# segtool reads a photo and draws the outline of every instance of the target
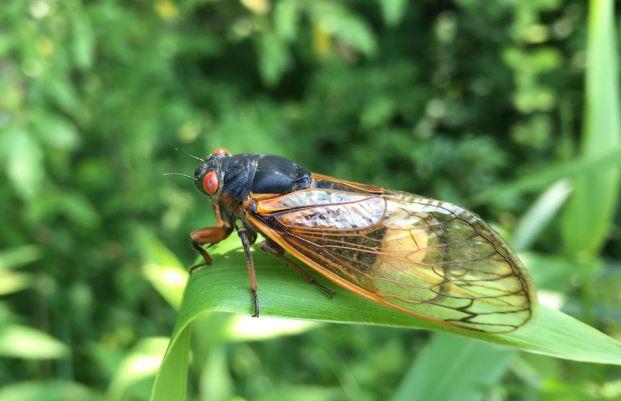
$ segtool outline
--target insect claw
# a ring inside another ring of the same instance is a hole
[[[256,290],[252,289],[251,290],[253,299],[254,311],[252,317],[259,317],[259,303],[257,294]]]
[[[321,291],[322,291],[327,295],[329,299],[333,299],[335,295],[335,292],[332,290],[318,283],[317,284],[316,284]]]
[[[210,264],[205,261],[191,265],[189,268],[189,274],[191,275],[197,270]]]

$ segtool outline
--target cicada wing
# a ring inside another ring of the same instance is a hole
[[[324,187],[300,191],[270,199],[257,201],[257,211],[249,218],[266,234],[308,265],[344,287],[366,297],[420,317],[471,330],[498,333],[514,331],[530,319],[535,301],[534,290],[527,272],[519,260],[493,229],[473,213],[455,205],[401,192],[389,191],[372,191],[348,192]]]

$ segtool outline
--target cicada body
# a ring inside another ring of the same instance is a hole
[[[474,213],[453,204],[376,186],[351,182],[309,172],[291,161],[277,156],[249,154],[232,155],[226,150],[218,149],[195,170],[194,179],[199,190],[210,197],[216,214],[217,226],[192,232],[191,241],[207,265],[212,260],[201,245],[220,242],[236,228],[244,246],[256,316],[259,312],[256,279],[249,246],[254,242],[259,232],[266,239],[261,248],[277,256],[330,295],[332,291],[320,285],[294,261],[287,257],[285,251],[296,259],[343,288],[370,300],[389,306],[399,311],[442,324],[464,329],[494,333],[510,332],[525,324],[532,316],[536,300],[535,290],[527,272],[518,258],[494,230]]]

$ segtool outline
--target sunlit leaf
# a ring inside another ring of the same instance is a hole
[[[242,341],[263,340],[286,335],[293,335],[300,334],[307,331],[312,328],[317,327],[318,323],[306,320],[284,319],[269,317],[258,319],[242,315],[235,315],[226,329],[226,336],[229,340]]]
[[[137,236],[143,256],[144,264],[142,268],[143,275],[154,287],[173,307],[178,308],[181,304],[184,289],[188,279],[188,274],[187,269],[183,267],[180,261],[155,237],[145,230],[139,230]]]
[[[20,128],[15,128],[4,137],[4,141],[2,145],[7,164],[6,168],[12,184],[19,195],[24,198],[31,198],[37,194],[40,189],[40,184],[44,176],[43,161],[43,154],[39,143],[34,139],[30,133]]]
[[[2,356],[26,359],[53,359],[62,358],[68,355],[69,351],[68,347],[44,332],[29,327],[9,324],[9,325],[0,326],[0,355]]]
[[[290,41],[294,40],[298,32],[299,18],[299,8],[295,0],[283,0],[276,3],[274,11],[274,24],[276,32],[283,40]]]
[[[15,272],[8,270],[0,270],[0,296],[8,294],[19,291],[31,285],[32,280],[32,276],[30,274]]]
[[[332,283],[324,283],[338,292],[332,301],[304,281],[294,272],[279,264],[275,258],[257,252],[255,256],[262,316],[273,316],[339,323],[371,324],[434,330],[448,332],[555,357],[587,362],[621,364],[621,344],[593,328],[560,312],[541,306],[532,321],[516,331],[506,334],[479,333],[453,329],[407,315],[363,299],[343,290],[337,289]],[[189,327],[195,319],[208,312],[218,311],[249,315],[252,309],[250,293],[247,287],[247,274],[236,238],[231,238],[216,248],[214,265],[196,272],[188,283],[178,320],[152,394],[152,400],[179,399],[185,396],[187,369]]]
[[[98,398],[98,395],[84,385],[78,383],[60,380],[54,380],[50,381],[23,381],[15,384],[5,385],[0,389],[0,401],[91,401]]]
[[[141,230],[138,236],[146,263],[142,267],[145,276],[162,296],[174,307],[178,309],[181,304],[183,293],[189,276],[187,271],[176,258],[163,244],[147,231]],[[263,340],[280,336],[299,334],[317,326],[315,322],[287,319],[270,318],[260,319],[254,319],[248,316],[237,315],[228,317],[217,336],[220,341],[240,341]],[[205,315],[203,325],[215,322],[219,318]]]
[[[146,378],[154,376],[159,368],[169,339],[165,337],[152,337],[142,339],[128,354],[116,369],[115,374],[109,386],[108,393],[112,399],[121,399],[130,386]]]
[[[71,150],[76,147],[79,141],[79,135],[75,126],[69,121],[57,115],[49,113],[36,113],[32,119],[31,124],[38,134],[38,136],[44,143],[56,148],[66,150]]]
[[[600,157],[621,146],[621,124],[618,81],[618,57],[614,16],[614,2],[610,0],[590,0],[587,46],[587,58],[584,131],[582,139],[581,154],[584,158]],[[563,230],[566,251],[573,256],[586,257],[596,254],[604,244],[617,204],[619,185],[619,164],[615,163],[590,172],[575,178],[573,182],[574,190],[566,209]]]
[[[227,401],[231,399],[234,391],[234,384],[230,372],[225,347],[221,346],[217,346],[210,349],[205,361],[203,371],[200,378],[200,391],[202,398],[212,401]]]
[[[516,227],[512,236],[512,244],[514,249],[518,251],[528,249],[540,233],[555,215],[565,202],[571,191],[571,186],[568,180],[562,180],[555,183],[543,193],[520,220],[519,224]]]
[[[367,56],[371,56],[375,54],[377,50],[377,45],[374,33],[366,22],[339,4],[334,2],[318,2],[310,5],[310,11],[314,19],[331,34],[348,44],[356,50]]]
[[[271,4],[269,0],[240,0],[243,5],[248,9],[254,13],[261,15],[265,14],[269,11]]]
[[[7,249],[0,251],[0,269],[21,267],[38,259],[43,255],[39,247],[31,245]]]
[[[152,392],[150,398],[151,401],[170,400],[185,400],[187,391],[187,380],[189,357],[189,352],[184,352],[170,351],[170,343],[164,358],[166,366],[160,368],[156,376]],[[189,350],[190,340],[190,330],[184,330],[175,337],[175,345],[182,350]]]
[[[406,0],[378,0],[381,6],[383,17],[386,24],[387,25],[392,27],[397,25],[403,18],[407,9],[408,1]]]

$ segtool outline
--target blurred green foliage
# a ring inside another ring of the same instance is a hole
[[[621,237],[614,158],[604,166],[591,162],[619,145],[616,41],[620,27],[612,18],[612,1],[592,0],[591,6],[578,0],[328,1],[263,0],[221,1],[198,0],[5,0],[0,3],[0,181],[0,358],[0,400],[85,399],[147,400],[164,342],[174,323],[176,295],[160,286],[152,263],[168,251],[145,246],[145,231],[160,239],[188,265],[194,257],[186,242],[189,230],[213,223],[210,206],[187,182],[160,176],[165,171],[192,172],[194,161],[172,150],[176,145],[198,155],[223,145],[235,152],[268,152],[290,157],[314,171],[418,193],[459,203],[470,204],[504,233],[529,231],[522,218],[550,183],[523,185],[521,180],[579,174],[587,165],[596,167],[577,185],[580,195],[560,212],[567,195],[538,199],[543,208],[529,214],[546,220],[527,241],[533,274],[558,277],[544,287],[564,294],[564,309],[612,335],[620,337]],[[383,400],[408,388],[402,377],[425,377],[414,363],[430,334],[376,327],[320,326],[299,335],[248,342],[227,333],[230,317],[211,316],[196,330],[189,393],[194,400],[269,399],[332,400]],[[501,359],[507,368],[487,374],[476,388],[479,397],[514,400],[597,400],[621,398],[618,368],[557,361],[530,355]],[[585,73],[588,62],[599,67],[591,78],[591,92],[585,93]],[[607,112],[585,116],[586,102],[600,102]],[[420,359],[430,361],[429,350]]]

